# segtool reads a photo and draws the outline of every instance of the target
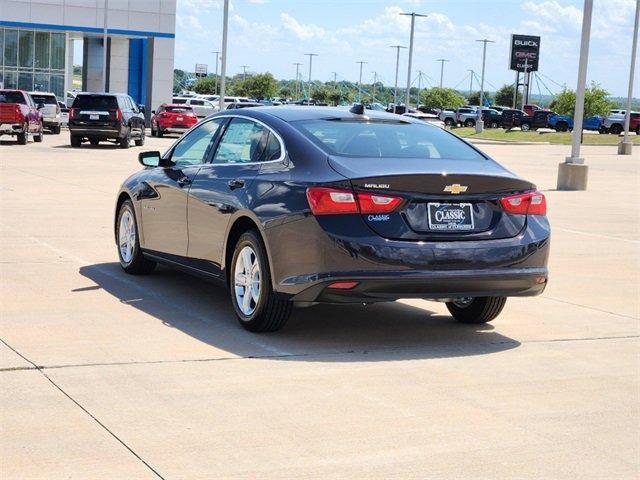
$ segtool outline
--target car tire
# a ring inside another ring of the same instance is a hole
[[[125,136],[119,140],[119,145],[121,149],[127,149],[130,147],[131,141],[131,132],[129,127]]]
[[[163,138],[163,132],[161,128],[158,128],[157,133],[157,137],[161,138],[162,136]]]
[[[143,275],[151,273],[156,268],[156,262],[144,257],[140,247],[137,224],[134,209],[131,200],[126,200],[119,208],[116,226],[116,240],[119,260],[121,266],[125,272],[135,275]]]
[[[523,123],[521,126],[521,131],[526,132],[530,131],[531,129],[531,128],[530,124],[527,123]]]
[[[98,146],[99,144],[99,140],[96,138],[90,138],[89,141],[92,146]]]
[[[135,145],[138,146],[144,146],[145,142],[145,131],[144,126],[141,130],[140,136],[141,137],[135,140]]]
[[[464,122],[464,126],[470,128],[475,127],[476,122],[472,119],[468,119]]]
[[[478,297],[470,299],[450,302],[446,302],[447,309],[455,319],[463,323],[472,324],[480,324],[489,322],[494,319],[500,314],[504,307],[506,302],[506,297]]]
[[[151,135],[152,137],[156,137],[157,134],[155,129],[153,128],[153,124],[151,127]]]
[[[288,300],[278,298],[273,291],[271,281],[267,255],[264,245],[259,235],[256,231],[251,230],[244,233],[239,239],[236,245],[230,266],[229,282],[231,299],[236,315],[241,325],[247,330],[253,332],[272,332],[281,329],[289,318],[293,304]]]
[[[444,121],[445,125],[451,127],[449,126],[453,126],[454,122],[452,119],[448,118],[447,117]]]
[[[492,121],[490,124],[490,128],[498,128],[499,126],[499,125],[496,121]]]
[[[70,141],[71,145],[73,148],[77,148],[81,147],[82,139],[82,137],[77,135],[71,135],[70,137]]]
[[[28,140],[27,128],[26,124],[24,127],[23,125],[23,132],[18,134],[17,135],[17,143],[20,145],[26,145]]]
[[[619,124],[614,124],[610,126],[609,132],[614,135],[618,135],[623,131],[623,127]]]
[[[52,134],[59,135],[61,132],[61,126],[57,125],[59,126],[53,126],[51,130]]]

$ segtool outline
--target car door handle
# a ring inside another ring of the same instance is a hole
[[[186,177],[181,177],[181,178],[177,180],[177,184],[181,187],[189,186],[191,184],[191,180],[188,177],[184,176]]]
[[[245,183],[244,180],[240,179],[233,179],[228,182],[228,185],[231,190],[233,190],[237,188],[241,188],[244,187]]]

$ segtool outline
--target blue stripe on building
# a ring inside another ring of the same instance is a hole
[[[42,23],[18,22],[0,20],[0,26],[7,28],[14,28],[35,29],[61,31],[71,31],[103,34],[104,30],[102,28],[73,26],[69,25],[46,24]],[[107,34],[118,35],[126,35],[147,37],[170,38],[175,38],[175,35],[171,33],[117,29],[107,28]]]
[[[137,104],[146,104],[147,84],[147,79],[148,73],[147,69],[148,61],[148,51],[147,47],[148,43],[148,39],[129,39],[129,62],[128,85],[128,93],[134,100]]]

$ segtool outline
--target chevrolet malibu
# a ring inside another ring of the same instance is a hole
[[[550,230],[546,215],[546,199],[532,183],[516,176],[470,144],[447,131],[412,118],[368,110],[358,104],[350,109],[284,106],[225,111],[203,120],[164,152],[143,152],[138,157],[144,168],[124,181],[117,199],[114,228],[120,264],[128,274],[150,274],[159,262],[226,285],[237,317],[244,328],[255,332],[276,331],[284,325],[294,306],[309,306],[318,303],[365,303],[420,298],[445,302],[452,316],[464,323],[485,323],[499,316],[508,296],[535,296],[546,288]]]

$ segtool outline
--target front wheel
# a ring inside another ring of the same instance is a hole
[[[118,213],[117,224],[117,232],[118,254],[121,267],[128,273],[136,275],[147,274],[152,273],[157,263],[144,257],[140,247],[136,219],[132,202],[126,199],[122,204]]]
[[[451,127],[449,126],[453,126],[454,122],[452,119],[448,118],[447,117],[444,121],[445,125]]]
[[[487,323],[494,319],[500,314],[504,307],[506,302],[506,297],[477,297],[475,298],[464,298],[446,303],[448,310],[455,319],[463,323],[476,324]]]
[[[55,135],[59,135],[61,132],[61,126],[59,125],[52,127],[51,132]]]
[[[531,129],[531,128],[530,124],[527,123],[523,123],[521,126],[521,131],[526,132],[530,131]]]
[[[617,124],[613,124],[610,128],[609,130],[611,134],[618,135],[623,131],[623,127],[621,125]]]
[[[493,120],[490,124],[490,128],[494,128],[495,129],[499,127],[499,126],[498,122],[494,121]]]
[[[476,122],[475,121],[471,119],[467,119],[464,124],[466,128],[467,127],[470,128],[475,126]]]
[[[292,310],[292,302],[277,297],[272,288],[267,256],[264,245],[256,231],[248,231],[241,236],[237,242],[231,264],[230,275],[230,292],[233,306],[241,325],[247,330],[254,332],[270,332],[278,330],[284,326]]]

